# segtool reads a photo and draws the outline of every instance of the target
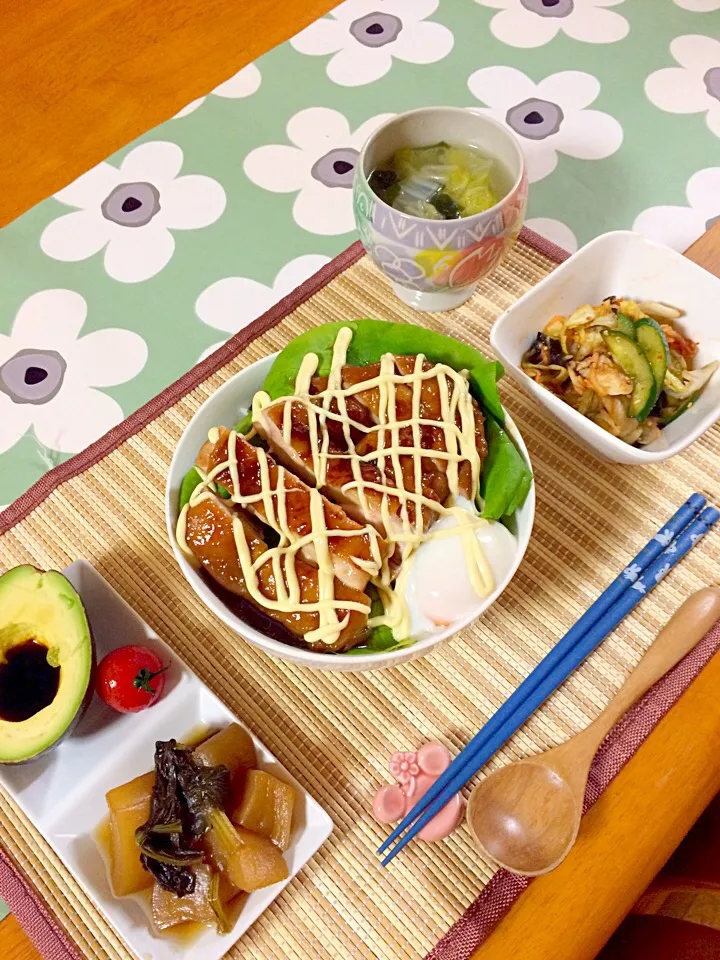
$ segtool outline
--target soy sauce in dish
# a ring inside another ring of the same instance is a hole
[[[5,654],[5,662],[0,665],[0,719],[7,722],[22,722],[32,717],[53,702],[58,691],[60,680],[60,667],[51,665],[48,661],[48,648],[34,639],[30,639],[7,650]]]

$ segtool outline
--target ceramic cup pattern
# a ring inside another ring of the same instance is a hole
[[[361,152],[354,179],[354,213],[361,241],[371,258],[392,283],[396,293],[404,302],[420,310],[447,310],[459,305],[471,296],[479,280],[496,268],[516,240],[523,223],[527,204],[528,182],[522,150],[513,134],[496,121],[463,108],[433,107],[413,110],[390,119],[373,133]],[[451,144],[473,145],[501,161],[510,173],[513,185],[508,194],[487,211],[455,220],[427,220],[401,213],[378,198],[370,188],[368,179],[373,170],[383,164],[400,147],[429,145],[443,140]]]

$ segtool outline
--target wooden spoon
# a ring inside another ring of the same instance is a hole
[[[468,804],[467,819],[470,830],[481,851],[502,866],[515,873],[527,876],[537,876],[551,871],[564,859],[574,844],[579,829],[588,774],[593,757],[604,738],[620,717],[659,679],[689,653],[720,617],[720,587],[708,587],[697,592],[684,602],[668,622],[603,713],[587,728],[562,745],[533,757],[509,764],[489,776],[474,788]]]

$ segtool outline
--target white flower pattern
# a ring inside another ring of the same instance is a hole
[[[227,99],[240,99],[249,97],[257,91],[261,84],[261,74],[259,68],[252,62],[244,67],[231,77],[212,90],[209,95],[213,95]],[[208,97],[202,96],[192,101],[174,115],[173,119],[182,118],[192,113],[200,107]]]
[[[664,68],[649,75],[645,83],[645,92],[650,101],[662,110],[671,113],[689,114],[705,112],[707,125],[716,136],[720,137],[720,41],[704,35],[688,35],[675,38],[670,45],[670,53],[681,66]]]
[[[273,284],[269,286],[247,277],[227,277],[212,284],[201,293],[196,302],[196,313],[202,322],[229,335],[235,334],[260,316],[329,262],[329,258],[321,255],[304,255],[288,262],[278,273]],[[223,344],[224,340],[214,344],[205,350],[199,359],[204,359]]]
[[[682,9],[694,12],[710,12],[720,10],[720,0],[674,0],[675,4]]]
[[[623,0],[446,0],[351,0],[336,9],[268,58],[246,67],[178,112],[166,125],[122,150],[120,158],[100,164],[2,233],[4,322],[0,341],[0,498],[6,502],[21,492],[16,483],[29,482],[106,431],[124,413],[166,386],[168,351],[152,347],[150,363],[144,341],[163,344],[187,368],[206,341],[224,338],[249,323],[328,259],[296,254],[309,249],[335,254],[353,238],[348,168],[372,126],[356,128],[372,113],[430,103],[474,104],[508,123],[509,110],[536,96],[563,112],[558,129],[533,140],[528,124],[519,134],[535,181],[548,176],[561,154],[594,159],[603,143],[612,154],[622,138],[621,126],[600,110],[616,112],[628,131],[628,144],[594,175],[593,165],[560,161],[562,172],[534,191],[532,213],[528,226],[571,252],[600,230],[628,226],[682,251],[720,219],[720,156],[711,154],[720,137],[717,84],[720,0],[657,0],[658,16]],[[286,121],[308,104],[324,105],[314,116],[334,121],[297,142],[283,135]],[[630,126],[662,160],[647,178],[631,155]],[[264,189],[289,195],[273,197],[247,179],[239,168],[250,151],[260,157],[258,179],[273,181]],[[495,72],[482,103],[461,92],[468,75],[488,81],[480,66]],[[343,151],[337,185],[322,181],[329,171],[314,164],[334,149]],[[114,296],[127,305],[126,313],[101,314]],[[117,187],[136,182],[144,193],[118,195]],[[188,271],[178,269],[190,249],[199,251]],[[397,268],[412,284],[413,264],[397,262]],[[679,539],[681,553],[705,531]],[[169,309],[154,309],[164,299],[172,284],[179,297],[167,296]],[[34,285],[23,288],[26,269],[36,271]],[[136,215],[134,224],[111,221],[122,214]],[[548,118],[538,109],[532,121],[541,128]],[[553,70],[559,93],[547,87]],[[294,203],[300,229],[289,214]],[[140,331],[107,329],[117,324]],[[270,143],[269,154],[253,150]],[[575,176],[569,191],[565,171]]]
[[[249,153],[245,159],[244,170],[251,181],[268,191],[297,194],[293,206],[293,217],[299,226],[313,234],[334,235],[346,233],[354,228],[352,188],[355,167],[360,150],[371,133],[394,114],[382,114],[369,118],[353,133],[344,114],[328,108],[314,107],[297,112],[287,123],[287,136],[293,145],[271,144],[259,147]]]
[[[55,200],[77,209],[50,222],[41,235],[40,246],[48,256],[61,261],[82,261],[104,250],[104,267],[109,276],[120,282],[133,283],[144,281],[160,272],[171,260],[176,245],[172,231],[198,229],[215,222],[224,212],[226,201],[225,191],[217,181],[205,175],[179,175],[183,162],[183,151],[177,144],[165,141],[153,141],[139,145],[129,152],[118,167],[103,161],[55,195]]]
[[[626,19],[618,13],[604,8],[618,5],[625,0],[545,0],[474,0],[479,4],[499,11],[490,21],[490,30],[497,39],[512,47],[533,48],[542,46],[553,40],[561,30],[572,39],[589,43],[612,43],[623,39],[629,33],[629,25]]]
[[[479,69],[470,76],[468,83],[471,93],[487,106],[472,109],[492,117],[507,126],[518,136],[525,155],[530,183],[541,180],[554,171],[558,161],[558,152],[580,159],[592,160],[605,158],[616,152],[622,143],[623,133],[620,123],[612,116],[599,110],[587,109],[597,98],[600,92],[600,83],[592,74],[576,71],[564,71],[547,76],[537,84],[518,69],[506,66],[492,66]]]
[[[66,289],[49,289],[32,294],[20,305],[9,336],[0,334],[0,453],[8,450],[32,427],[39,443],[52,450],[64,453],[76,453],[96,440],[123,419],[123,411],[118,402],[99,389],[124,383],[139,374],[147,361],[147,345],[137,333],[121,329],[102,329],[80,336],[87,314],[87,303],[79,293]]]
[[[633,230],[669,246],[680,252],[684,251],[716,222],[720,221],[720,167],[711,167],[696,172],[688,181],[686,191],[689,206],[667,205],[650,207],[640,213],[634,221]]]
[[[341,86],[361,86],[376,81],[390,72],[394,58],[414,64],[434,63],[447,56],[453,47],[454,37],[449,27],[425,19],[437,10],[439,0],[346,0],[324,17],[317,20],[291,39],[292,46],[300,53],[315,56],[332,54],[327,66],[327,74],[330,80]]]

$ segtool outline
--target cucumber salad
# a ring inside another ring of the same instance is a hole
[[[659,438],[661,429],[681,415],[693,404],[719,365],[718,360],[693,370],[698,344],[683,335],[676,325],[683,312],[674,307],[652,301],[640,302],[611,296],[598,305],[583,304],[569,316],[554,315],[523,356],[522,369],[531,378],[613,435],[632,445],[647,445]]]

